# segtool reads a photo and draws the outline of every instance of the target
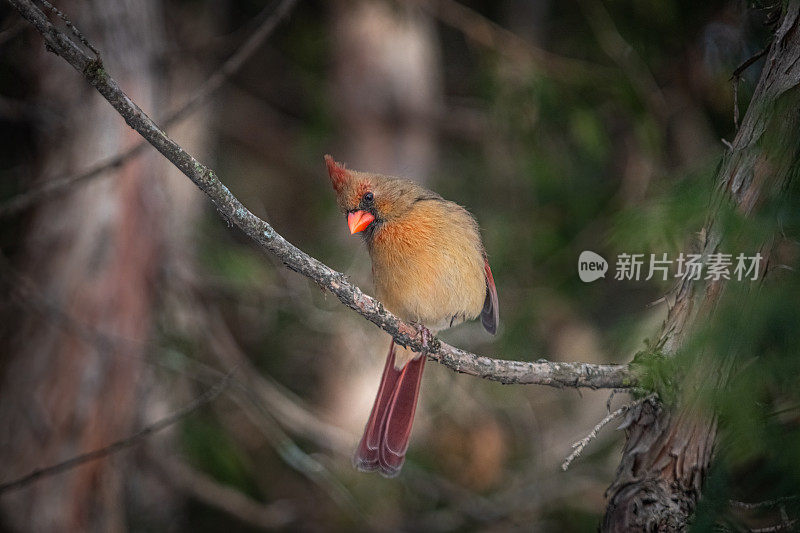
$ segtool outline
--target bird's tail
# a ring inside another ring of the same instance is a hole
[[[363,435],[354,456],[354,464],[360,471],[377,471],[385,477],[393,477],[398,474],[404,462],[412,427],[426,357],[421,356],[406,363],[401,370],[395,369],[396,347],[392,340],[378,393]]]

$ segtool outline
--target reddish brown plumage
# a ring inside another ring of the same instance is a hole
[[[332,185],[335,191],[339,192],[347,179],[347,171],[343,164],[336,163],[330,155],[326,155],[324,158],[327,166],[329,175],[331,179]]]
[[[494,335],[500,318],[495,285],[475,219],[462,207],[406,179],[349,170],[326,155],[325,159],[339,207],[353,220],[362,219],[362,213],[370,213],[375,219],[361,231],[370,253],[377,296],[389,310],[404,320],[424,326],[435,332],[480,316],[486,330]],[[355,456],[355,465],[362,470],[376,470],[388,477],[396,475],[403,464],[413,421],[425,358],[392,343],[374,406]]]
[[[400,371],[395,366],[395,343],[392,339],[380,386],[368,421],[354,457],[355,466],[362,471],[378,471],[386,477],[393,477],[398,474],[402,466],[408,446],[425,360],[424,356],[409,361]]]

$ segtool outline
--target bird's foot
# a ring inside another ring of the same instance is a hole
[[[414,323],[414,326],[417,332],[417,336],[421,339],[422,349],[421,353],[424,355],[428,354],[433,335],[429,329],[422,324]]]

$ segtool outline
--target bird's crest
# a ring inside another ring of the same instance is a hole
[[[338,163],[329,155],[325,155],[324,157],[333,188],[338,194],[351,178],[351,172],[346,169],[344,164]]]

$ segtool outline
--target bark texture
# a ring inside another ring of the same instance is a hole
[[[625,422],[627,439],[615,479],[607,493],[609,500],[602,527],[603,531],[685,531],[701,493],[702,484],[711,462],[717,425],[713,415],[703,411],[690,397],[688,393],[673,410],[650,401],[629,412]],[[795,1],[787,4],[782,22],[777,30],[752,100],[731,148],[724,158],[718,174],[715,207],[731,203],[743,213],[750,214],[766,196],[779,193],[798,168],[800,157],[797,141],[800,135],[800,4]],[[683,345],[699,321],[708,319],[724,288],[724,280],[716,281],[684,281],[676,290],[675,301],[662,328],[659,343],[665,355],[674,355]],[[702,251],[705,256],[718,250],[723,238],[717,211],[713,211],[703,233]],[[689,391],[706,379],[716,384],[724,383],[727,369],[715,368],[703,376],[687,376],[683,391]]]

